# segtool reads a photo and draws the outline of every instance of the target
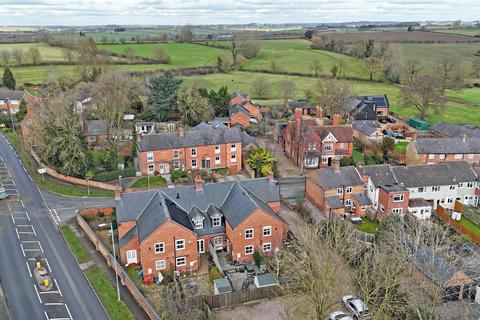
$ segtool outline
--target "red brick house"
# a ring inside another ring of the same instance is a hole
[[[117,221],[119,225],[119,238],[120,258],[121,264],[141,263],[145,275],[150,274],[154,276],[171,268],[181,272],[199,270],[201,257],[208,252],[215,254],[222,251],[232,262],[252,262],[254,250],[266,255],[281,249],[282,241],[286,238],[287,224],[280,214],[280,201],[278,184],[269,178],[206,184],[198,177],[194,186],[190,186],[164,190],[133,193],[126,193],[116,204]]]
[[[250,99],[248,94],[236,91],[232,93],[230,102],[230,106],[234,106],[238,104],[241,104],[242,102],[249,101]]]
[[[406,163],[410,165],[415,164],[433,164],[442,163],[448,161],[465,161],[471,164],[480,164],[480,138],[468,138],[466,135],[461,138],[430,138],[416,139],[408,144],[406,151]]]
[[[408,213],[409,199],[409,192],[406,188],[399,184],[388,184],[386,185],[382,185],[379,187],[378,204],[378,210],[377,219],[381,220],[383,216],[393,213],[404,215]]]
[[[351,125],[340,125],[341,117],[337,114],[332,116],[331,120],[323,118],[323,113],[321,107],[316,107],[316,116],[305,115],[301,108],[295,108],[294,118],[282,127],[277,128],[279,136],[278,140],[288,158],[289,158],[298,166],[303,169],[314,169],[332,166],[333,160],[339,160],[343,157],[348,157],[352,155],[353,149],[353,129]]]
[[[206,128],[201,130],[191,130],[172,133],[153,134],[149,135],[139,136],[137,143],[137,150],[140,170],[144,175],[157,173],[166,174],[176,169],[188,170],[199,169],[227,168],[231,174],[239,173],[242,169],[242,134],[238,128],[228,128],[222,129]]]
[[[334,167],[317,169],[309,172],[306,182],[305,196],[309,200],[323,212],[325,216],[329,217],[338,216],[340,217],[346,214],[353,214],[357,216],[365,216],[367,209],[371,207],[371,202],[368,198],[364,190],[364,182],[363,178],[354,166],[340,167],[338,160],[334,160]]]
[[[35,97],[26,91],[12,90],[0,90],[0,113],[6,115],[15,114],[19,111],[19,107],[22,100],[25,100],[27,103],[35,101]]]

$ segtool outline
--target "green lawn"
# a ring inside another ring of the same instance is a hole
[[[133,188],[141,188],[151,186],[162,186],[166,184],[167,183],[165,179],[161,176],[153,176],[151,177],[144,177],[140,178],[133,183],[130,187]]]
[[[64,225],[61,227],[61,231],[72,252],[78,261],[79,263],[83,263],[87,262],[91,260],[91,255],[79,241],[76,237],[73,231],[70,227],[69,225]]]
[[[32,63],[32,61],[28,55],[28,49],[32,47],[39,49],[40,55],[40,62],[65,61],[63,53],[63,49],[58,47],[52,47],[44,43],[17,43],[13,44],[0,44],[0,52],[5,50],[11,52],[16,49],[21,49],[24,53],[24,58],[22,63]],[[16,64],[15,60],[11,54],[10,60],[10,64]]]
[[[97,267],[92,267],[85,272],[88,279],[94,288],[101,301],[108,313],[110,319],[115,320],[125,320],[134,319],[134,316],[125,303],[117,300],[117,294],[116,290],[112,285],[107,279],[103,272]]]
[[[462,216],[461,220],[458,222],[462,225],[471,231],[476,235],[480,237],[480,226],[476,224],[470,220]]]
[[[241,66],[245,70],[272,70],[270,65],[272,58],[275,58],[281,71],[302,73],[312,75],[311,63],[314,59],[318,59],[322,66],[321,74],[330,74],[330,70],[333,65],[342,65],[345,71],[345,76],[350,77],[355,77],[367,79],[367,74],[361,70],[362,66],[360,60],[349,56],[327,51],[310,49],[310,41],[299,39],[292,39],[290,40],[265,40],[261,42],[261,48],[259,54],[254,58],[246,62]]]
[[[357,150],[353,150],[352,157],[355,163],[362,162],[363,162],[364,158],[363,153]]]
[[[359,225],[357,225],[357,229],[363,232],[374,234],[376,234],[379,226],[378,223],[375,222],[367,218],[363,218],[363,223]]]
[[[212,66],[216,64],[218,54],[223,53],[229,54],[227,50],[205,46],[197,44],[185,43],[166,43],[164,46],[166,54],[171,57],[171,62],[170,66],[175,67],[187,67]],[[99,44],[98,47],[112,52],[121,54],[125,53],[125,49],[128,47],[132,48],[136,56],[139,56],[149,58],[153,58],[156,43],[142,43],[138,44]]]
[[[480,28],[476,28],[472,27],[473,28],[469,28],[463,27],[465,28],[460,27],[454,28],[440,28],[442,27],[435,28],[435,27],[431,29],[431,31],[445,33],[451,33],[472,36],[480,35]]]
[[[480,88],[468,88],[460,91],[447,91],[446,95],[450,98],[475,105],[480,106]]]
[[[395,153],[401,154],[405,154],[406,153],[406,149],[409,143],[408,141],[401,141],[396,144],[395,145],[395,150],[394,148]]]

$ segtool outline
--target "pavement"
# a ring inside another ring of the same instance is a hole
[[[9,194],[9,198],[0,202],[0,280],[9,310],[12,319],[108,319],[108,318],[67,245],[59,233],[58,226],[68,216],[73,216],[80,205],[89,205],[91,201],[100,205],[105,199],[61,199],[57,196],[45,197],[36,186],[12,148],[4,137],[0,135],[0,181]],[[40,259],[49,271],[55,288],[48,292],[41,292],[32,276],[35,259]]]

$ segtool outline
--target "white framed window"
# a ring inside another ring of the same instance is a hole
[[[247,245],[249,246],[245,246],[245,255],[251,255],[255,252],[254,251],[253,245]]]
[[[348,200],[345,200],[345,206],[349,207],[352,206],[352,201],[350,199],[346,199]]]
[[[245,229],[245,239],[253,239],[254,237],[254,229]]]
[[[402,214],[403,212],[403,208],[393,208],[392,211],[393,213],[398,214]]]
[[[459,183],[458,186],[460,188],[464,187],[463,186],[463,183]]]
[[[271,236],[272,232],[272,227],[270,226],[266,226],[262,228],[262,234],[264,237]]]
[[[452,185],[448,188],[451,190],[455,190],[455,186],[453,185]]]
[[[212,219],[212,226],[215,227],[221,226],[221,218],[219,217],[215,217],[213,218]]]
[[[203,219],[196,219],[192,221],[195,223],[194,224],[194,228],[197,229],[202,229],[203,227]]]
[[[197,160],[195,159],[190,160],[193,162],[191,162],[192,164],[192,168],[196,168],[197,166]]]
[[[444,154],[440,154],[439,156],[440,160],[444,160],[446,157],[446,155]]]
[[[236,144],[231,144],[230,148],[232,152],[236,151]]]
[[[473,182],[468,182],[467,185],[468,188],[471,188],[475,186],[475,183]]]
[[[180,169],[180,162],[178,161],[174,161],[173,163],[174,169]]]
[[[473,159],[474,158],[474,154],[468,154],[468,159]]]
[[[455,160],[461,160],[463,158],[463,154],[455,154],[454,157]]]
[[[393,197],[393,201],[395,202],[399,202],[404,201],[404,195],[402,194],[395,194]]]
[[[148,171],[149,173],[153,173],[155,170],[154,164],[149,164],[148,167]]]
[[[345,144],[344,143],[340,143],[340,149],[345,149]]]
[[[432,160],[435,159],[435,154],[429,154],[428,159]]]
[[[176,260],[176,266],[178,267],[185,266],[186,264],[186,257],[177,257]]]
[[[345,189],[346,193],[347,194],[351,194],[353,190],[353,187],[346,187],[346,191]]]
[[[197,249],[198,253],[205,253],[205,243],[204,239],[200,239],[198,240],[197,241]]]
[[[162,270],[166,268],[166,261],[164,260],[159,260],[155,262],[155,267],[157,271],[160,270]]]
[[[236,162],[237,161],[236,157],[237,156],[233,154],[232,156],[231,154],[231,162]]]
[[[432,192],[439,192],[440,190],[440,186],[433,186],[432,188]]]
[[[324,164],[328,163],[328,157],[322,157],[322,163],[324,163]]]
[[[215,154],[219,154],[221,150],[221,149],[220,145],[216,145],[218,146],[215,146]]]
[[[175,249],[178,250],[184,250],[185,248],[185,240],[183,239],[178,239],[180,240],[175,240]]]
[[[423,187],[419,187],[417,190],[418,193],[423,193],[425,188]]]
[[[452,204],[453,202],[453,198],[448,198],[447,201],[448,204]]]
[[[270,252],[271,250],[271,243],[265,243],[263,244],[262,245],[262,251],[265,252]]]
[[[333,149],[333,145],[331,144],[325,144],[324,147],[324,151],[332,151]]]
[[[343,188],[337,188],[336,194],[338,195],[342,195],[343,193]]]
[[[154,160],[154,153],[152,152],[147,152],[147,162],[153,162]]]
[[[217,156],[215,158],[215,164],[220,164],[221,162],[220,158],[221,157]]]
[[[191,150],[191,156],[197,156],[197,149],[193,148]]]
[[[155,243],[154,246],[154,250],[156,254],[165,252],[165,246],[164,242],[158,242],[160,243]]]
[[[173,150],[173,157],[174,159],[178,159],[179,157],[179,150]]]

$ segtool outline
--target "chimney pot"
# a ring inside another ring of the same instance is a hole
[[[199,191],[203,190],[204,186],[204,182],[201,176],[200,175],[196,175],[194,179],[195,190]]]
[[[268,174],[268,176],[267,176],[270,181],[274,181],[274,173],[271,171],[269,171]]]
[[[324,118],[323,117],[323,110],[321,106],[317,106],[316,109],[316,117],[320,119]]]
[[[341,119],[341,118],[340,114],[334,114],[332,117],[332,125],[340,125]]]
[[[183,128],[179,128],[178,131],[180,137],[184,137],[184,129]]]
[[[334,159],[332,162],[334,168],[334,172],[336,173],[340,173],[340,161],[338,159]]]

